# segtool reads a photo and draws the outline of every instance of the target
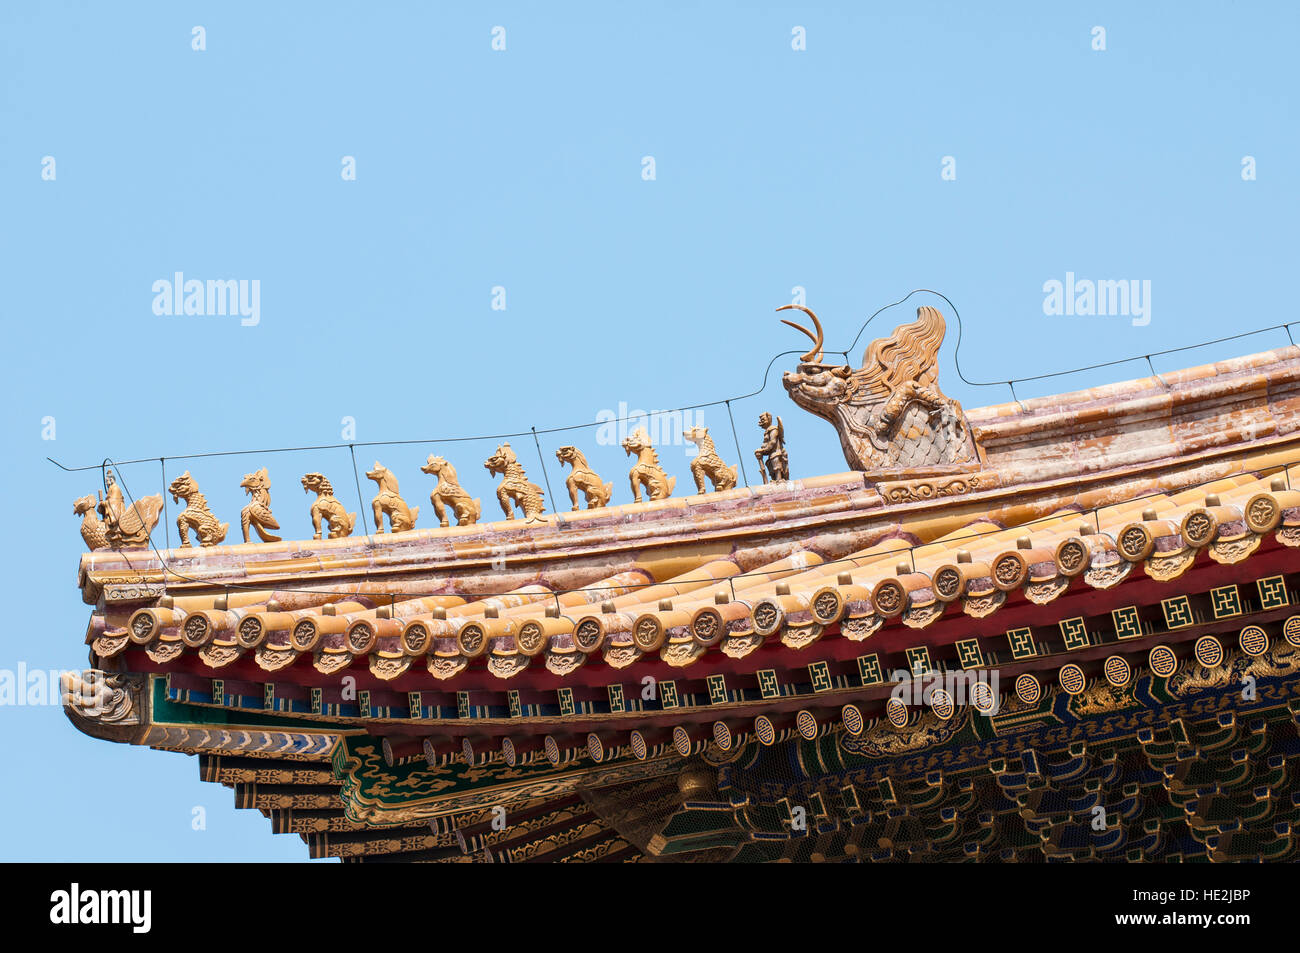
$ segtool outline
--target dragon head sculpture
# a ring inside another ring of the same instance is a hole
[[[198,486],[187,470],[182,475],[173,480],[169,486],[169,492],[172,496],[174,503],[179,503],[180,499],[188,500],[198,492]]]
[[[648,433],[644,427],[637,427],[627,436],[621,444],[627,455],[637,455],[646,450],[652,449],[652,444]]]
[[[801,357],[797,370],[783,374],[783,385],[797,405],[830,422],[837,429],[848,465],[857,470],[968,468],[978,462],[975,446],[959,404],[943,395],[938,388],[938,355],[946,330],[941,312],[929,306],[918,307],[916,321],[898,327],[889,337],[873,341],[864,353],[862,366],[855,371],[849,365],[824,362],[824,331],[814,311],[801,305],[786,305],[776,310],[798,309],[809,315],[815,331],[783,318],[782,322],[809,336],[814,346]]]
[[[301,480],[302,485],[306,493],[315,492],[319,495],[324,496],[333,496],[333,490],[332,485],[328,479],[322,474],[318,472],[313,472],[304,475]]]
[[[509,468],[517,464],[517,457],[507,441],[500,445],[494,454],[485,461],[484,466],[493,475],[505,474]]]
[[[816,333],[793,321],[781,319],[783,323],[807,335],[813,342],[813,348],[801,356],[797,371],[783,373],[782,382],[792,399],[804,409],[833,422],[835,407],[849,396],[853,379],[853,369],[847,364],[831,364],[823,362],[824,330],[816,314],[809,308],[794,304],[782,306],[777,311],[795,309],[803,311],[811,318]]]

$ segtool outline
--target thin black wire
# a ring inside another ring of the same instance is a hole
[[[168,484],[166,479],[165,458],[161,457],[159,459],[161,470],[161,480],[164,515],[165,539],[168,549],[170,549],[170,518],[166,501],[168,493]],[[120,472],[115,475],[120,478]]]
[[[359,482],[359,475],[353,445],[349,444],[348,446],[351,456],[352,467],[354,472],[354,480],[358,496],[359,504],[359,510],[363,523],[363,529],[369,525],[366,515],[366,508],[364,499]],[[375,527],[375,533],[379,533],[379,527]]]
[[[1066,370],[999,381],[974,381],[965,375],[960,362],[960,350],[964,335],[964,324],[956,305],[943,293],[925,288],[918,288],[896,301],[881,307],[864,321],[849,348],[843,351],[832,350],[827,353],[847,355],[854,350],[868,325],[884,311],[904,303],[916,294],[925,293],[941,298],[949,307],[957,321],[957,340],[954,352],[954,364],[959,378],[968,385],[977,387],[1010,386],[1015,400],[1023,408],[1024,404],[1014,397],[1014,383],[1024,383],[1114,366],[1139,360],[1200,348],[1280,329],[1285,330],[1293,347],[1290,325],[1300,324],[1300,320],[1278,324],[1198,343]],[[602,426],[609,421],[594,421],[578,424],[512,433],[469,436],[358,442],[354,443],[209,452],[175,455],[171,459],[198,459],[211,457],[323,450],[372,446],[398,446],[512,439],[532,435],[556,433]],[[766,390],[773,365],[782,357],[803,353],[797,350],[786,350],[774,355],[765,369],[761,386],[750,393],[716,400],[686,405],[656,413],[671,413],[717,406],[758,396]],[[98,468],[99,465],[69,467],[47,455],[47,460],[66,472],[76,472]],[[161,459],[154,457],[122,461],[121,466]],[[619,417],[620,422],[635,418]]]
[[[946,536],[942,539],[874,553],[869,556],[849,556],[824,561],[809,569],[856,563],[863,558],[875,559],[903,552],[909,555],[913,572],[916,572],[916,551],[937,545],[950,546],[954,543],[1063,519],[1067,514],[1058,512],[1010,526],[972,532],[961,536]],[[1080,519],[1092,517],[1100,535],[1100,512],[1143,500],[1169,496],[1169,490],[1156,490],[1116,503],[1073,511]],[[588,586],[551,590],[550,594],[557,597],[571,593],[597,592],[647,588],[664,584],[659,581],[619,586]],[[455,592],[403,593],[404,601],[443,595],[469,596],[476,599],[517,594],[517,590],[487,592]],[[179,581],[208,585],[211,581],[188,576],[172,569],[154,544],[150,535],[150,547],[162,568],[165,587],[167,575]],[[335,590],[277,585],[274,591],[307,593],[316,595],[356,597],[364,594],[356,590]],[[735,579],[763,577],[788,570],[763,570],[759,569],[727,576],[735,602]],[[114,468],[130,507],[136,504],[116,464],[106,457],[101,466]],[[226,591],[262,591],[268,586],[235,583],[226,585]],[[1180,488],[1180,492],[1220,482],[1227,478],[1219,476]],[[1265,467],[1258,471],[1244,471],[1261,479],[1264,472],[1276,474],[1278,467]],[[1290,489],[1291,484],[1290,463],[1280,466]],[[115,552],[127,561],[128,568],[133,569],[128,552],[117,548]],[[370,581],[368,572],[359,583]]]
[[[558,507],[559,504],[551,489],[546,462],[539,441],[536,428],[531,428],[539,459],[542,468],[547,489],[547,494],[551,501],[551,507],[553,512],[559,512]]]
[[[734,440],[741,472],[745,487],[749,487],[746,468],[744,462],[744,456],[741,450],[738,437],[738,432],[735,424],[731,406],[731,400],[726,400],[726,406]]]

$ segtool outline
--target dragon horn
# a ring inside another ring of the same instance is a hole
[[[810,309],[801,305],[790,304],[776,308],[778,312],[782,310],[797,309],[809,315],[816,329],[815,334],[796,322],[783,319],[781,321],[806,335],[812,340],[814,345],[812,350],[804,354],[801,358],[801,362],[816,362],[822,355],[824,335],[822,326],[815,313]]]

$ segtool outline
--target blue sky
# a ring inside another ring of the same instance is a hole
[[[846,348],[871,312],[921,286],[944,292],[963,317],[962,369],[970,381],[1001,381],[1198,342],[1290,319],[1298,189],[1294,49],[1299,9],[1283,3],[892,4],[325,4],[6,4],[0,11],[0,303],[9,355],[5,388],[4,561],[11,623],[0,637],[0,670],[83,668],[87,609],[74,590],[81,543],[71,501],[97,487],[97,474],[65,474],[44,461],[47,454],[71,465],[222,450],[339,443],[348,417],[359,441],[444,438],[593,423],[601,411],[672,408],[755,391],[773,354],[803,346],[772,312],[800,287],[827,327],[827,348]],[[196,759],[92,741],[70,728],[57,706],[0,707],[9,770],[0,805],[14,818],[0,856],[13,859],[301,860],[306,848],[198,777]],[[345,450],[168,461],[169,476],[188,467],[237,540],[241,475],[268,465],[276,513],[290,538],[311,535],[298,477],[312,469],[352,487]],[[784,416],[794,477],[845,469],[832,428],[794,407],[779,386],[780,358],[764,394],[732,404],[751,480],[761,410]],[[482,465],[496,441],[357,449],[362,469],[381,459],[425,510],[432,480],[417,469],[428,452],[444,453],[493,518],[492,485]],[[259,318],[154,314],[154,283],[174,276],[259,282]],[[1124,316],[1044,314],[1045,282],[1079,279],[1150,282],[1149,324]],[[1008,400],[1006,387],[967,387],[953,370],[956,322],[946,304],[923,294],[877,317],[852,354],[932,302],[950,319],[939,384],[968,408]],[[551,483],[563,493],[554,447],[576,442],[625,501],[625,456],[580,430],[543,438]],[[1279,332],[1156,360],[1171,369],[1287,343]],[[1022,398],[1145,374],[1136,364],[1020,386]],[[160,492],[156,463],[121,469],[133,495]],[[700,415],[732,463],[736,452],[724,407]],[[666,447],[664,465],[689,485],[685,449]],[[513,441],[532,477],[543,476],[530,442]],[[192,808],[206,808],[207,830],[191,830]]]

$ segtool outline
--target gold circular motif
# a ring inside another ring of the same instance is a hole
[[[510,767],[515,767],[517,762],[517,754],[512,740],[508,736],[502,740],[502,752],[505,763]]]
[[[685,757],[689,757],[692,752],[693,745],[688,731],[683,726],[675,726],[672,733],[672,742],[675,749],[680,756]]]
[[[1035,704],[1042,698],[1042,689],[1039,680],[1031,674],[1025,673],[1017,677],[1014,686],[1017,697],[1026,704]]]
[[[1257,657],[1263,654],[1268,650],[1270,642],[1267,633],[1260,627],[1256,625],[1249,625],[1242,629],[1239,635],[1239,646],[1248,656]]]
[[[763,599],[752,609],[752,616],[756,631],[761,635],[765,636],[773,634],[780,625],[782,613],[777,605],[770,599]]]
[[[561,754],[558,744],[553,736],[547,735],[544,739],[544,749],[546,756],[553,766],[557,766],[560,764]]]
[[[516,634],[516,643],[521,654],[531,657],[540,653],[546,645],[543,626],[535,620],[529,620],[521,624]],[[579,631],[586,625],[590,624],[595,625],[594,619],[582,619],[575,629],[575,642],[580,642]]]
[[[589,732],[586,739],[588,755],[597,763],[601,763],[605,760],[606,753],[603,742],[595,732]]]
[[[824,588],[814,595],[811,605],[812,613],[816,621],[823,625],[828,625],[838,621],[842,613],[843,601],[837,590],[830,588]]]
[[[1181,529],[1181,534],[1185,542],[1189,545],[1197,547],[1202,546],[1210,542],[1216,527],[1216,522],[1206,510],[1198,510],[1190,513],[1184,518]]]
[[[980,715],[989,716],[997,712],[997,697],[989,684],[978,680],[970,689],[970,700]]]
[[[861,735],[865,728],[865,720],[859,708],[853,704],[845,704],[841,710],[841,719],[846,731],[856,737]]]
[[[1138,524],[1132,524],[1121,532],[1118,542],[1118,547],[1122,555],[1131,562],[1141,561],[1147,558],[1154,547],[1154,538],[1145,526]]]
[[[149,612],[141,610],[130,619],[129,626],[131,630],[130,640],[135,643],[142,644],[151,641],[155,628],[155,622],[153,617]]]
[[[931,693],[930,706],[935,715],[942,721],[949,721],[955,712],[955,705],[953,697],[946,690],[936,689]]]
[[[241,620],[237,630],[237,640],[243,648],[255,648],[264,638],[264,629],[260,620],[250,616]]]
[[[470,622],[461,627],[456,637],[457,644],[462,654],[470,658],[475,658],[483,654],[487,650],[488,641],[484,627],[476,622]]]
[[[633,628],[633,640],[637,647],[644,652],[655,651],[661,647],[666,637],[666,632],[660,621],[656,616],[649,614],[644,614],[635,621]]]
[[[1106,659],[1103,668],[1104,674],[1109,684],[1118,689],[1127,686],[1132,676],[1131,666],[1123,656],[1113,655]]]
[[[945,566],[936,571],[932,578],[932,584],[937,597],[945,601],[953,601],[961,594],[962,582],[962,577],[959,571],[951,566]]]
[[[906,596],[906,592],[902,584],[894,580],[884,580],[877,585],[872,594],[872,599],[878,612],[888,617],[902,613]]]
[[[890,698],[885,705],[886,714],[891,724],[896,728],[905,728],[909,721],[909,714],[906,704],[901,699],[895,698]]]
[[[1056,553],[1056,558],[1059,568],[1064,575],[1073,576],[1087,568],[1089,553],[1087,545],[1080,539],[1069,539],[1062,542],[1058,547]]]
[[[1058,683],[1065,692],[1072,696],[1078,695],[1083,692],[1087,684],[1087,679],[1081,667],[1074,663],[1068,663],[1060,668],[1058,672]]]
[[[630,743],[631,749],[635,758],[640,761],[646,760],[648,753],[648,746],[645,740],[643,733],[639,730],[634,729],[630,734]]]
[[[1221,664],[1224,658],[1223,648],[1218,639],[1209,634],[1198,639],[1194,646],[1194,654],[1198,662],[1206,668],[1214,668]]]
[[[770,718],[765,715],[760,715],[755,718],[754,725],[754,732],[760,743],[766,746],[770,746],[775,743],[776,737],[776,733],[774,725]]]
[[[1245,516],[1248,527],[1257,534],[1262,534],[1273,531],[1281,521],[1281,509],[1274,497],[1268,494],[1259,494],[1249,500],[1245,508]]]
[[[367,622],[363,620],[353,623],[348,629],[346,638],[349,649],[355,655],[367,654],[373,647],[376,637],[373,627]]]
[[[712,735],[715,743],[722,751],[730,751],[734,743],[734,739],[731,731],[724,721],[718,720],[713,723],[712,728]]]
[[[189,647],[198,647],[203,645],[209,638],[210,625],[208,619],[204,615],[194,614],[186,618],[183,628],[183,640]]]
[[[1027,565],[1024,559],[1017,553],[1007,553],[999,558],[995,563],[993,570],[993,581],[1000,589],[1007,590],[1016,588],[1023,584],[1027,571]]]
[[[815,740],[819,734],[819,726],[816,718],[809,710],[800,710],[796,716],[796,728],[801,737],[805,740],[810,741]]]
[[[595,619],[584,619],[574,630],[573,637],[575,645],[585,654],[591,654],[599,649],[603,641],[603,631]]]
[[[691,628],[693,639],[701,646],[710,647],[720,641],[725,631],[721,615],[715,608],[707,607],[698,611],[692,621]]]
[[[309,620],[303,619],[296,624],[291,633],[291,643],[293,648],[301,652],[306,652],[314,649],[318,641],[318,630],[315,624]]]
[[[1283,627],[1283,633],[1286,640],[1291,644],[1296,646],[1300,646],[1300,614],[1287,619]]]
[[[1161,645],[1152,648],[1148,654],[1148,666],[1155,675],[1165,678],[1173,675],[1177,668],[1177,658],[1175,654],[1169,647]]]
[[[412,623],[405,628],[402,637],[403,649],[410,655],[417,655],[425,652],[430,642],[430,635],[428,629],[421,623]]]

